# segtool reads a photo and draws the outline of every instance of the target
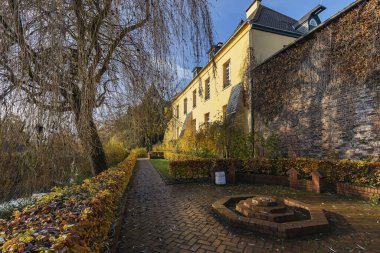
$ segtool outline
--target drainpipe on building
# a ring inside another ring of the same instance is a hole
[[[252,70],[250,66],[249,70],[249,74],[250,90],[250,104],[251,122],[251,129],[252,147],[252,156],[255,157],[255,131],[254,126],[255,122],[254,113],[254,107],[253,90],[253,79],[251,76],[251,72]]]
[[[250,35],[249,38],[249,55],[248,78],[250,90],[250,113],[251,115],[250,126],[252,142],[252,156],[254,159],[255,155],[255,135],[254,122],[255,124],[254,117],[254,108],[253,89],[253,84],[252,71],[254,64],[254,53],[252,35]],[[252,32],[252,27],[250,31]]]

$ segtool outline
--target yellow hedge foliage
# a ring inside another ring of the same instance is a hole
[[[171,152],[164,152],[164,156],[166,160],[173,161],[179,161],[192,160],[196,160],[203,159],[195,156],[184,154],[175,153]]]
[[[107,162],[109,166],[113,166],[121,162],[126,159],[129,154],[129,152],[122,142],[115,137],[113,137],[108,141],[104,147],[105,155],[106,153]]]
[[[284,176],[289,169],[293,168],[297,170],[301,178],[311,178],[311,171],[318,170],[329,182],[343,182],[358,185],[374,186],[379,187],[380,185],[380,162],[357,161],[347,160],[318,160],[303,158],[298,158],[294,159],[285,159],[263,160],[249,160],[244,162],[243,172],[254,174],[258,174],[279,175]]]
[[[126,160],[114,167],[107,170],[93,178],[85,180],[83,184],[71,186],[63,188],[57,188],[37,202],[36,204],[26,208],[21,212],[16,211],[10,221],[6,222],[0,220],[0,249],[4,252],[101,252],[105,242],[108,238],[108,232],[117,212],[121,200],[131,177],[138,156],[137,152],[132,151],[130,155]]]
[[[133,150],[136,154],[138,158],[146,158],[148,157],[148,153],[146,148],[137,148]]]
[[[243,161],[236,159],[193,159],[191,160],[182,160],[170,161],[169,166],[169,173],[173,178],[178,179],[190,179],[207,178],[211,176],[214,171],[229,171],[233,169],[240,170],[243,165]]]

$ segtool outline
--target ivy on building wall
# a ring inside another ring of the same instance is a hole
[[[380,0],[371,0],[361,2],[357,6],[323,28],[309,35],[267,62],[255,68],[252,73],[253,79],[253,92],[255,109],[267,120],[271,120],[280,113],[292,94],[297,89],[300,93],[308,83],[310,89],[319,89],[313,86],[317,84],[323,86],[330,82],[334,82],[338,85],[362,85],[369,82],[374,85],[380,79],[380,31],[379,27],[380,21]]]
[[[280,139],[286,152],[291,156],[308,156],[318,158],[331,158],[338,159],[342,158],[365,159],[369,156],[379,155],[380,147],[376,146],[376,136],[380,136],[380,110],[378,100],[380,96],[380,0],[364,0],[355,2],[350,8],[344,11],[267,61],[252,70],[252,97],[254,113],[255,131],[277,131],[280,135]],[[361,141],[366,139],[366,145]],[[332,157],[325,157],[328,153]]]

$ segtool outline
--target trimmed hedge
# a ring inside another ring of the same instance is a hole
[[[5,252],[100,252],[108,238],[108,232],[118,210],[120,202],[131,177],[139,153],[132,151],[129,157],[124,161],[116,166],[107,170],[93,178],[85,180],[82,185],[77,185],[61,188],[55,188],[52,192],[45,196],[34,205],[26,208],[21,212],[15,211],[11,220],[7,222],[0,219],[0,249]]]
[[[204,159],[200,160],[190,160],[174,161],[170,161],[169,166],[169,175],[176,179],[189,179],[204,178],[209,177],[210,173],[210,171],[213,165],[213,161],[209,159]]]
[[[289,169],[294,168],[299,172],[300,178],[307,179],[311,178],[311,171],[318,170],[330,183],[339,182],[350,183],[355,185],[380,186],[380,162],[353,161],[349,160],[319,160],[300,158],[295,159],[286,159],[245,161],[243,168],[240,172],[252,174],[279,175],[284,176]]]
[[[118,138],[113,137],[104,145],[104,149],[106,156],[107,160],[107,164],[110,166],[114,166],[123,161],[129,156],[129,150],[124,146],[122,142],[117,139]]]
[[[133,150],[135,154],[136,154],[138,158],[146,158],[148,157],[148,153],[146,148],[137,148]]]
[[[196,160],[203,160],[203,158],[201,158],[194,156],[186,154],[182,154],[169,152],[164,152],[164,158],[170,161],[179,161]]]
[[[165,157],[164,152],[156,151],[151,151],[153,152],[149,152],[149,159],[164,159]]]
[[[252,174],[265,175],[286,176],[289,169],[293,168],[297,170],[301,179],[311,179],[311,171],[318,170],[328,182],[333,183],[339,182],[374,187],[380,187],[380,162],[355,161],[349,160],[319,160],[303,158],[289,159],[259,160],[245,160],[245,161],[230,159],[204,159],[189,155],[165,152],[165,159],[170,160],[169,167],[169,171],[172,176],[176,178],[185,178],[204,177],[207,170],[210,175],[211,169],[217,169],[227,171],[231,166],[233,160],[234,167],[238,172]]]
[[[178,179],[189,179],[206,178],[210,177],[211,173],[214,171],[225,171],[227,172],[233,170],[231,169],[240,170],[242,167],[242,161],[234,159],[196,159],[192,160],[185,160],[169,161],[169,173],[173,178]]]

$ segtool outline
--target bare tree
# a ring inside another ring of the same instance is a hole
[[[47,115],[72,115],[76,131],[90,159],[94,173],[99,173],[107,167],[104,152],[97,130],[94,118],[95,110],[105,104],[112,104],[112,99],[121,93],[127,93],[133,90],[137,91],[145,84],[160,80],[162,69],[175,65],[179,55],[191,49],[195,56],[212,44],[212,33],[208,1],[204,0],[3,0],[0,9],[0,81],[0,110],[6,106],[16,108],[24,107],[37,108]],[[165,89],[164,79],[161,89]]]
[[[152,150],[152,146],[161,142],[162,142],[168,122],[172,116],[170,110],[170,102],[164,99],[163,98],[154,85],[152,85],[144,95],[140,102],[135,105],[130,106],[125,114],[121,115],[104,126],[106,127],[102,128],[103,138],[105,130],[109,140],[112,137],[117,136],[126,143],[128,148],[145,147],[149,150]]]

